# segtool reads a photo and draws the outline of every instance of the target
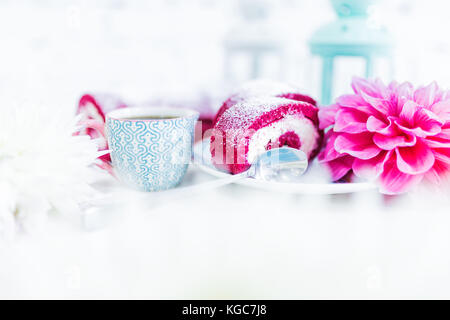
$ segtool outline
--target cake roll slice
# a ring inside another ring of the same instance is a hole
[[[301,150],[311,159],[316,155],[319,150],[323,135],[322,131],[318,127],[318,108],[312,104],[285,98],[269,97],[259,97],[245,100],[237,103],[227,109],[218,117],[210,139],[210,148],[213,164],[218,168],[234,174],[240,173],[248,169],[253,161],[262,153],[269,149],[287,146]]]

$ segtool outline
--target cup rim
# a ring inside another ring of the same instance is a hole
[[[177,118],[184,118],[199,117],[199,112],[191,109],[185,108],[177,108],[173,107],[161,106],[154,107],[148,106],[150,107],[134,107],[122,108],[111,111],[107,113],[105,117],[109,119],[120,121],[129,121],[133,122],[140,121],[148,122],[159,121],[165,121],[176,120],[174,119],[163,119],[165,118],[157,119],[127,119],[127,117],[136,117],[143,116],[141,117],[156,116],[172,116]]]

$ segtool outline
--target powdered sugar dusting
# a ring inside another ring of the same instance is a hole
[[[316,107],[316,101],[309,96],[301,94],[298,88],[287,84],[269,80],[261,79],[247,82],[231,95],[222,105],[218,111],[214,120],[215,125],[225,111],[237,103],[242,102],[257,97],[279,97],[291,99],[297,101],[302,101],[310,103]]]
[[[235,129],[243,129],[247,128],[258,118],[264,114],[287,104],[294,104],[297,102],[295,101],[283,98],[269,97],[260,97],[256,98],[252,98],[238,103],[231,107],[222,114],[216,125],[216,128],[224,130]]]

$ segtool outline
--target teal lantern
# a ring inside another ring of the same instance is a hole
[[[332,5],[339,18],[335,21],[327,24],[320,28],[315,32],[310,40],[310,49],[312,54],[320,57],[322,61],[321,98],[321,103],[326,105],[331,103],[333,95],[333,81],[336,76],[335,72],[335,61],[337,57],[356,57],[365,59],[365,74],[359,76],[371,77],[375,76],[379,76],[374,67],[376,59],[382,59],[386,60],[389,71],[389,77],[392,77],[393,71],[392,55],[393,41],[386,29],[373,26],[369,22],[369,8],[377,2],[376,0],[331,0]]]

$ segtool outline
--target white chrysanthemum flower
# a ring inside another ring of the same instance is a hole
[[[15,106],[15,108],[9,107],[2,107],[0,113],[0,235],[11,237],[19,230],[31,231],[40,227],[47,218],[49,211],[53,209],[60,213],[80,213],[79,204],[92,198],[95,193],[89,184],[93,175],[93,169],[89,167],[95,162],[99,154],[96,143],[87,136],[74,136],[73,134],[77,129],[77,119],[65,116],[63,112],[54,109],[38,107],[27,107]]]

